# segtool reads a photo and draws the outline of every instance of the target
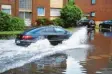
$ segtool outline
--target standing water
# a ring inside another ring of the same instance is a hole
[[[66,51],[76,48],[87,48],[88,46],[86,45],[87,37],[87,30],[84,26],[83,28],[81,28],[73,33],[73,34],[68,40],[61,42],[63,43],[56,46],[54,46],[50,45],[49,41],[47,39],[43,40],[40,40],[35,43],[33,43],[29,46],[28,47],[24,47],[16,46],[14,42],[14,40],[1,40],[0,43],[0,73],[1,73],[8,70],[18,67],[22,66],[33,61],[38,60],[43,57],[54,54],[60,52],[65,51],[66,49]]]

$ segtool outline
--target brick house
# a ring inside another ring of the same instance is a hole
[[[68,0],[57,0],[59,1],[55,0],[0,0],[0,10],[4,11],[5,12],[14,16],[17,16],[24,19],[25,20],[26,26],[31,26],[32,22],[34,24],[36,19],[38,18],[45,17],[49,19],[53,19],[59,16],[60,16],[60,11],[62,7],[63,9],[63,5],[64,7],[68,2]],[[94,19],[96,21],[100,21],[112,19],[112,9],[111,11],[112,7],[112,0],[83,0],[85,1],[79,0],[74,0],[76,5],[81,8],[85,16],[89,18]]]

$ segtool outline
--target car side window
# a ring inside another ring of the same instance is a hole
[[[54,29],[52,28],[45,28],[41,30],[41,33],[50,33],[54,32]]]
[[[46,32],[54,32],[54,29],[52,28],[46,28]]]
[[[55,28],[55,31],[58,33],[65,33],[65,30],[61,28]]]
[[[109,22],[110,23],[112,23],[111,19]]]
[[[41,30],[39,29],[33,29],[28,32],[30,34],[35,34],[39,32]]]

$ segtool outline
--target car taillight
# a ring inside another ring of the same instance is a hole
[[[31,39],[32,39],[32,36],[24,35],[26,36],[22,36],[22,39],[26,40]]]

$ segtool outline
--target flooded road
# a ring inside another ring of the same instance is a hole
[[[50,45],[48,41],[46,40],[38,42],[26,48],[24,47],[15,46],[14,41],[15,40],[4,41],[0,41],[1,46],[0,47],[0,74],[112,74],[112,37],[107,33],[101,34],[103,33],[96,33],[92,32],[88,33],[88,37],[86,28],[81,28],[81,29],[75,32],[72,37],[68,40],[63,42],[63,43],[56,46],[54,46]]]

